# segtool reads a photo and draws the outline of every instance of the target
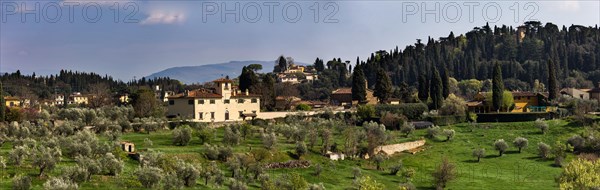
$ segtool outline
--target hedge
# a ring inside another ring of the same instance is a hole
[[[422,118],[422,114],[425,112],[429,111],[427,105],[422,103],[401,103],[403,104],[396,105],[382,104],[376,105],[375,109],[376,109],[377,113],[388,112],[394,113],[397,114],[401,114],[405,116],[410,120],[419,120]]]
[[[466,116],[430,116],[426,119],[429,121],[435,124],[435,125],[444,126],[451,125],[459,123],[462,123],[466,121]]]
[[[477,114],[477,122],[513,122],[530,121],[534,121],[539,118],[551,119],[552,115],[552,114],[544,112],[527,112],[525,113],[483,113]]]

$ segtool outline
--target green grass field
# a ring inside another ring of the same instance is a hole
[[[553,179],[561,173],[561,168],[552,167],[553,160],[541,160],[537,155],[537,142],[544,142],[551,145],[558,140],[565,142],[567,138],[582,131],[582,127],[573,126],[562,120],[548,121],[551,130],[546,134],[541,134],[538,129],[533,126],[533,122],[499,123],[483,123],[475,127],[468,124],[461,124],[442,128],[453,128],[456,132],[455,138],[447,142],[441,136],[436,139],[428,139],[424,150],[415,154],[402,153],[391,156],[384,163],[385,171],[375,170],[375,165],[370,160],[355,160],[331,161],[318,154],[317,146],[301,159],[310,160],[313,166],[320,163],[323,167],[323,173],[319,176],[313,175],[314,168],[300,169],[286,169],[266,170],[272,177],[291,172],[298,172],[310,183],[323,183],[327,189],[348,189],[353,187],[352,168],[359,166],[362,170],[362,174],[370,176],[378,182],[383,183],[387,189],[396,189],[403,177],[389,175],[388,167],[402,160],[405,168],[413,168],[416,172],[411,182],[420,189],[433,189],[433,183],[431,173],[443,157],[447,157],[450,161],[456,165],[457,178],[449,183],[447,189],[558,189],[558,185]],[[171,131],[160,131],[149,134],[137,133],[127,133],[122,136],[120,140],[134,142],[137,150],[151,149],[160,151],[169,156],[176,156],[186,161],[199,165],[207,162],[203,154],[204,147],[200,144],[196,136],[188,146],[172,146]],[[137,161],[126,160],[124,172],[117,177],[109,176],[93,176],[91,181],[80,184],[80,189],[124,189],[123,187],[138,183],[133,172],[138,166]],[[42,183],[48,178],[38,178],[36,169],[26,162],[23,166],[16,168],[12,166],[0,171],[0,189],[11,189],[12,177],[17,173],[25,173],[33,178],[33,189],[42,189]],[[293,160],[288,152],[293,152],[295,144],[283,138],[279,137],[273,160],[280,161]],[[246,153],[251,149],[262,148],[262,144],[257,134],[248,138],[233,149],[237,153]],[[392,131],[390,142],[401,142],[418,139],[425,135],[426,130],[417,130],[408,139],[396,131]],[[504,139],[509,145],[508,152],[500,158],[498,152],[493,149],[493,142],[498,139]],[[518,136],[528,138],[529,146],[520,154],[511,142]],[[56,169],[48,173],[52,176],[57,176],[65,166],[74,165],[72,160],[64,158]],[[472,150],[480,147],[486,149],[486,157],[477,163],[476,158],[472,157]],[[211,183],[205,187],[202,179],[198,179],[198,184],[193,189],[226,189],[226,186],[216,187]],[[0,149],[0,155],[7,159],[11,144],[6,142]],[[144,147],[145,137],[153,141],[153,147]],[[223,129],[218,129],[216,142],[221,142]],[[221,162],[219,163],[226,176],[232,175]],[[252,189],[260,188],[259,183],[252,183],[247,186]],[[336,141],[341,142],[341,136],[334,134]],[[569,154],[568,161],[574,156]]]

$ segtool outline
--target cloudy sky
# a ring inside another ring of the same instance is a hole
[[[62,69],[67,69],[108,74],[123,80],[144,76],[171,67],[227,62],[233,60],[274,60],[280,55],[290,56],[299,62],[312,63],[316,56],[327,60],[336,57],[354,61],[357,56],[366,57],[372,52],[382,49],[402,48],[420,39],[447,36],[451,30],[457,35],[467,32],[476,26],[481,26],[488,22],[492,25],[506,25],[517,26],[527,20],[535,20],[569,26],[573,24],[592,26],[600,24],[600,3],[596,1],[437,1],[312,1],[308,0],[294,1],[202,1],[198,0],[174,1],[97,1],[75,0],[16,1],[2,0],[0,4],[0,72],[12,72],[18,69],[23,73],[53,74]]]

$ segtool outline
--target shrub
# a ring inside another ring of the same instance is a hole
[[[263,145],[265,148],[270,150],[275,146],[277,142],[277,138],[275,134],[276,133],[270,132],[272,133],[266,133],[261,134],[261,138]]]
[[[12,162],[14,165],[19,166],[21,165],[23,159],[24,161],[29,155],[29,151],[27,147],[23,146],[16,146],[10,151],[9,158]]]
[[[569,144],[576,150],[580,150],[584,148],[585,146],[585,139],[579,135],[574,135],[567,140],[568,144]]]
[[[247,190],[248,188],[247,186],[243,181],[239,180],[232,179],[231,184],[229,186],[229,190]]]
[[[109,175],[114,175],[112,176],[118,175],[122,171],[124,166],[123,161],[122,161],[118,159],[111,153],[107,153],[102,157],[101,157],[99,162],[101,165],[103,173]]]
[[[233,156],[233,151],[231,147],[220,147],[218,156],[219,160],[223,161],[227,161],[229,158]]]
[[[391,167],[390,168],[390,174],[393,175],[397,175],[398,172],[402,170],[403,166],[402,161],[400,161],[400,162],[396,164]]]
[[[452,129],[444,129],[443,132],[444,136],[446,136],[446,141],[448,141],[452,139],[455,135],[455,131]]]
[[[464,115],[466,112],[466,104],[465,100],[453,94],[451,94],[443,101],[445,102],[441,105],[443,106],[438,109],[440,115],[453,115],[451,116],[460,115]]]
[[[311,109],[311,107],[309,105],[305,104],[299,104],[296,106],[296,110],[301,111],[310,111]]]
[[[546,159],[548,158],[551,150],[551,147],[548,145],[542,142],[538,143],[538,154],[541,158]]]
[[[406,138],[407,137],[415,130],[415,126],[411,123],[409,122],[405,122],[400,129],[401,132],[405,134]]]
[[[364,123],[363,126],[366,130],[367,135],[368,151],[369,155],[374,155],[374,152],[375,148],[385,143],[387,139],[387,135],[385,130],[385,126],[381,125],[377,125],[379,124],[372,122],[368,122],[370,123]]]
[[[316,164],[314,168],[314,175],[316,176],[320,176],[320,173],[321,175],[323,169],[322,168],[321,164]]]
[[[223,143],[232,146],[238,145],[240,143],[241,139],[239,132],[234,126],[227,126],[224,131],[223,138]]]
[[[528,145],[528,140],[525,138],[521,137],[517,137],[513,142],[513,145],[518,148],[519,153],[521,153],[522,149],[527,147]]]
[[[296,189],[298,190],[303,189],[307,189],[308,187],[308,182],[299,174],[295,172],[291,172],[293,173],[287,173],[281,176],[276,182],[276,184],[279,188],[284,189]]]
[[[357,115],[363,120],[371,119],[372,118],[376,116],[376,114],[375,107],[371,105],[359,105],[357,108]]]
[[[212,142],[215,136],[214,130],[208,127],[202,127],[196,131],[196,135],[199,139],[201,144],[209,143],[213,143]]]
[[[376,165],[376,169],[379,170],[381,170],[381,164],[385,161],[385,157],[381,154],[377,154],[372,158]]]
[[[432,175],[434,179],[434,183],[437,189],[441,189],[445,188],[447,183],[452,180],[456,177],[455,169],[455,165],[449,162],[448,158],[443,158],[442,162],[436,169],[432,174]]]
[[[141,167],[137,169],[134,173],[136,174],[138,179],[143,186],[143,187],[148,188],[152,188],[156,186],[161,180],[163,177],[162,171],[160,168],[149,166],[151,167]]]
[[[19,176],[15,176],[12,180],[13,187],[11,188],[14,190],[27,190],[31,189],[31,179],[29,176],[23,175],[17,175]]]
[[[300,158],[307,153],[307,148],[304,142],[298,141],[296,144],[296,156],[297,154],[298,158]]]
[[[56,177],[52,177],[43,184],[44,189],[59,190],[71,190],[78,189],[78,185],[75,183],[67,179]]]
[[[547,123],[546,123],[544,119],[537,119],[534,123],[536,127],[540,129],[542,134],[546,134],[547,130],[548,132],[549,127]]]
[[[440,130],[441,129],[437,126],[433,126],[428,128],[427,129],[427,133],[426,137],[432,139],[436,137],[434,136],[437,136]]]
[[[422,114],[425,112],[429,111],[427,105],[422,103],[401,103],[403,104],[396,105],[382,104],[378,104],[376,107],[376,111],[380,113],[384,112],[388,112],[402,115],[407,117],[408,119],[413,120],[417,120],[421,119]]]
[[[39,175],[37,176],[42,176],[44,173],[44,171],[53,170],[56,165],[60,160],[62,155],[60,149],[56,148],[51,148],[43,146],[38,146],[33,154],[33,160],[32,165],[33,165],[39,168]]]
[[[389,129],[396,130],[400,129],[400,126],[405,123],[406,119],[406,118],[400,115],[391,113],[389,112],[385,112],[381,114],[380,122],[384,125]]]
[[[508,150],[508,144],[502,139],[498,139],[500,140],[496,140],[494,144],[495,149],[499,152],[499,156],[502,156],[504,152],[505,152],[507,148]]]
[[[475,149],[472,154],[473,156],[477,158],[477,162],[480,162],[480,159],[485,156],[485,149],[481,148],[477,148],[479,149]]]
[[[218,147],[213,145],[207,144],[206,146],[205,153],[204,153],[207,159],[212,160],[217,160],[219,155],[219,151]]]
[[[175,166],[175,171],[176,173],[178,178],[183,182],[186,187],[192,187],[196,185],[196,181],[200,175],[200,171],[190,163],[187,163],[181,160],[179,160]]]
[[[70,166],[72,167],[68,167],[63,171],[62,175],[63,177],[72,181],[76,183],[80,183],[88,180],[88,178],[87,176],[89,175],[86,169],[86,168],[79,166]]]
[[[560,189],[597,189],[600,185],[600,161],[591,161],[579,158],[572,161],[566,165],[561,175],[557,180],[559,183]]]
[[[77,165],[82,168],[85,168],[87,175],[86,181],[88,181],[91,177],[93,175],[99,174],[102,172],[102,168],[100,164],[96,159],[92,159],[87,157],[78,156],[76,159]]]
[[[357,181],[357,185],[359,190],[382,190],[384,189],[384,185],[371,178],[370,176],[366,176],[364,177],[363,177],[358,180]]]
[[[163,189],[166,190],[173,190],[182,189],[183,187],[183,183],[178,177],[176,173],[170,173],[166,175],[165,175],[163,179]]]
[[[192,129],[187,125],[182,125],[184,126],[180,126],[173,130],[173,144],[180,146],[184,146],[188,145],[191,140],[192,136]]]
[[[356,179],[357,179],[362,176],[362,170],[358,167],[353,167],[352,172],[353,178]]]

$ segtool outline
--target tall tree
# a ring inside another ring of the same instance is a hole
[[[0,83],[0,122],[6,121],[5,120],[5,115],[6,107],[5,109],[6,104],[5,102],[3,88],[1,80]]]
[[[283,72],[287,70],[288,63],[286,59],[282,54],[277,60],[276,63],[274,70],[274,72],[278,73],[279,72]]]
[[[429,97],[429,88],[428,81],[425,74],[423,73],[422,72],[419,76],[418,81],[419,86],[418,91],[418,97],[421,102],[427,102],[427,100]]]
[[[495,66],[493,71],[492,90],[492,106],[498,111],[500,111],[502,104],[504,88],[501,65],[497,62],[496,61]]]
[[[242,72],[239,78],[239,86],[240,90],[244,91],[251,88],[253,86],[258,84],[258,78],[252,69],[249,68],[245,66],[242,68]]]
[[[450,80],[448,70],[445,65],[444,67],[443,65],[443,72],[441,77],[443,86],[443,98],[445,99],[449,96],[450,92]]]
[[[389,99],[391,95],[392,87],[391,81],[389,77],[386,72],[382,69],[379,69],[377,73],[376,82],[374,91],[374,95],[378,98],[380,103],[386,103],[388,99]]]
[[[444,98],[443,97],[443,84],[439,71],[435,68],[434,68],[431,81],[430,90],[430,96],[432,100],[431,108],[436,110],[442,106]]]
[[[366,99],[366,80],[364,74],[360,65],[356,65],[352,76],[352,100],[357,100],[360,104],[360,102],[364,102]]]
[[[321,71],[325,70],[325,66],[323,60],[318,58],[317,57],[314,63],[315,69],[319,72],[323,72]]]
[[[549,60],[548,58],[548,70],[549,72],[548,77],[549,75],[548,81],[549,99],[552,100],[556,100],[557,97],[558,99],[559,89],[559,88],[557,80],[557,73],[555,65],[550,58]]]

